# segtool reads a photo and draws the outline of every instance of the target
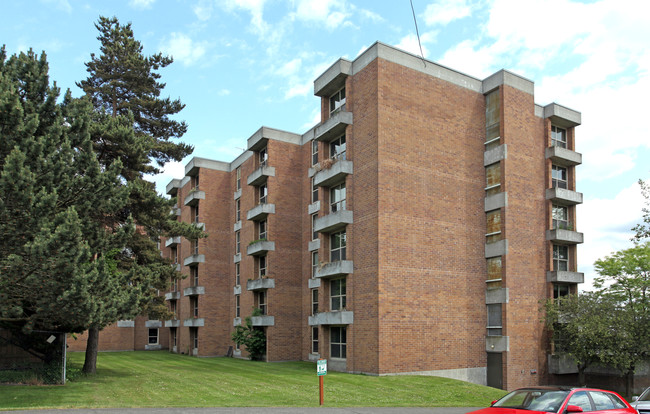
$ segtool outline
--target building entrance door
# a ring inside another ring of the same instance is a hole
[[[496,388],[503,389],[502,357],[502,353],[487,353],[487,385]]]

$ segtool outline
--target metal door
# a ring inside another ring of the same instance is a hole
[[[496,388],[503,389],[502,357],[502,353],[487,353],[487,385]]]

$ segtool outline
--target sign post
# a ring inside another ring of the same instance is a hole
[[[324,377],[327,373],[327,359],[318,359],[317,362],[317,373],[319,380],[319,397],[320,405],[323,405],[324,399]]]

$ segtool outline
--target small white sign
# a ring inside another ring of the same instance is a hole
[[[317,375],[319,376],[326,375],[327,373],[327,360],[325,359],[319,359],[321,360],[317,360]]]

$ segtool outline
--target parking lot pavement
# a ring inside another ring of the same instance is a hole
[[[269,407],[235,407],[231,408],[217,407],[211,408],[124,408],[106,409],[32,410],[10,411],[0,411],[0,413],[14,414],[19,413],[42,414],[144,414],[150,413],[155,414],[272,414],[394,414],[462,414],[478,409],[469,407],[441,407],[419,408],[393,407],[356,407],[342,408],[320,407],[293,407],[289,408]]]

